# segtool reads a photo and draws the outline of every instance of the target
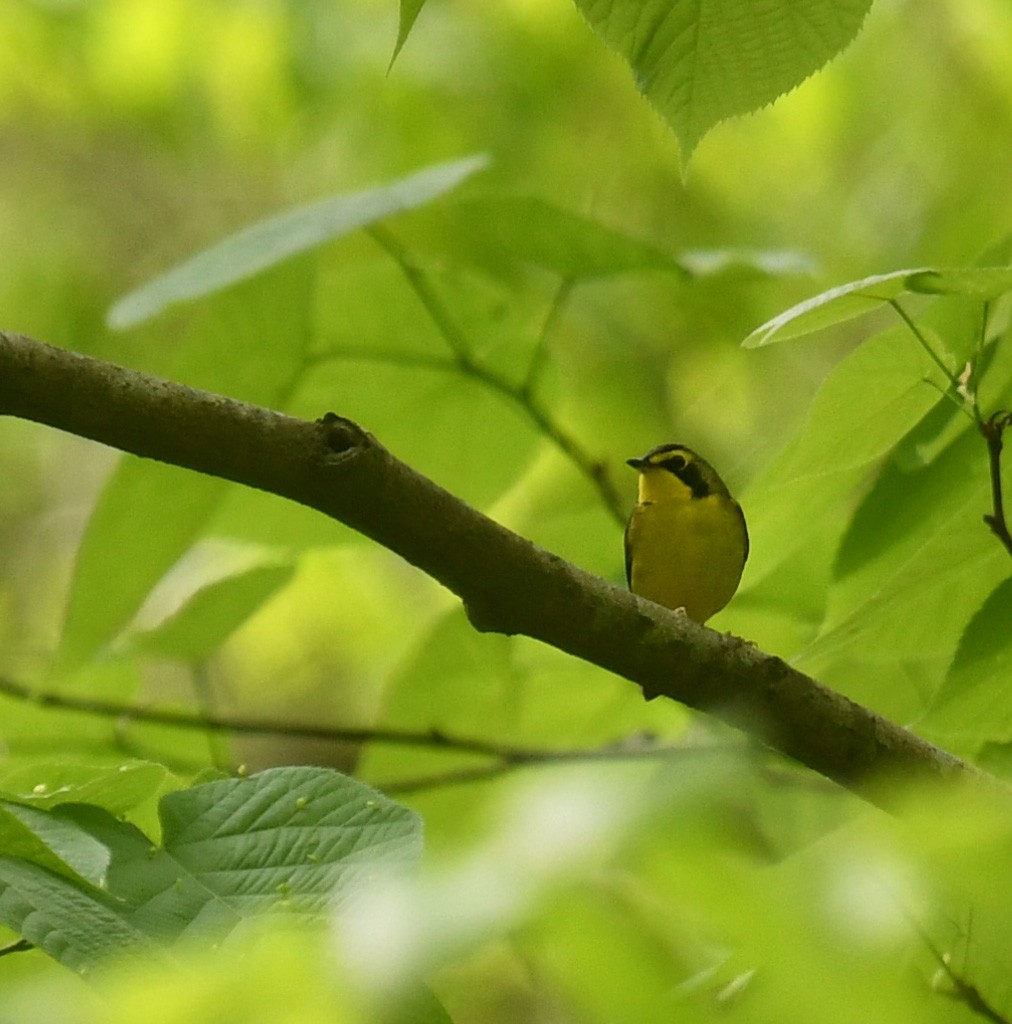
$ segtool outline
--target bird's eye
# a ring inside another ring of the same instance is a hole
[[[677,473],[686,467],[687,463],[684,457],[680,455],[677,455],[667,460],[666,467],[671,471]]]

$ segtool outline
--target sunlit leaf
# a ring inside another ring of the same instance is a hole
[[[794,306],[752,331],[743,343],[743,347],[752,348],[805,335],[826,327],[849,320],[879,308],[884,303],[896,298],[909,289],[908,282],[912,276],[928,271],[909,269],[874,275],[827,290]]]
[[[690,250],[680,253],[679,260],[693,275],[701,277],[741,274],[775,277],[812,275],[818,271],[818,265],[812,257],[805,253],[795,250],[729,249]]]
[[[894,328],[868,340],[845,357],[829,374],[813,401],[806,423],[784,456],[781,469],[783,476],[819,476],[853,466],[867,465],[888,452],[936,405],[944,400],[937,390],[924,382],[933,367],[922,350],[903,328]]]
[[[258,273],[278,263],[390,215],[421,205],[452,189],[488,163],[484,156],[474,156],[455,162],[433,166],[393,182],[356,193],[339,195],[294,209],[257,223],[214,245],[117,301],[109,311],[108,324],[115,328],[131,327],[149,318],[171,304],[207,295]]]
[[[164,765],[145,761],[132,761],[109,768],[64,761],[40,762],[33,765],[8,765],[0,775],[0,792],[21,803],[43,808],[51,808],[66,802],[95,804],[118,816],[124,816],[136,806],[156,794],[171,776]]]
[[[798,85],[842,50],[857,34],[871,5],[870,0],[749,0],[712,0],[708,4],[678,0],[578,0],[576,4],[598,34],[631,65],[638,87],[673,127],[687,161],[700,139],[717,123],[729,117],[756,110]]]
[[[1012,289],[1012,267],[968,267],[945,269],[923,268],[901,270],[871,276],[830,289],[794,306],[752,331],[742,344],[747,348],[757,348],[775,342],[800,337],[829,326],[846,321],[875,310],[906,293],[956,295],[981,299],[990,299]]]

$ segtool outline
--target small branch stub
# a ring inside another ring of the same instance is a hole
[[[325,445],[332,452],[339,454],[344,454],[355,448],[365,447],[374,442],[370,435],[354,422],[329,410],[315,422],[320,425]]]

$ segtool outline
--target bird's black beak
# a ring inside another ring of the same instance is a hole
[[[645,464],[645,460],[642,458],[631,458],[626,460],[627,465],[637,470],[641,469]]]

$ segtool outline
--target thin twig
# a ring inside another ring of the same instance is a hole
[[[397,264],[417,297],[444,338],[454,357],[456,369],[502,395],[518,406],[546,437],[588,478],[599,493],[607,509],[619,524],[624,526],[626,518],[624,504],[611,482],[604,463],[591,457],[574,437],[563,429],[534,398],[531,387],[532,380],[530,367],[525,381],[519,385],[481,364],[473,357],[468,339],[441,300],[424,272],[400,243],[385,229],[374,225],[368,232]]]
[[[1003,434],[1012,422],[1012,412],[1003,410],[995,413],[980,424],[980,429],[988,448],[993,511],[983,516],[984,521],[1012,556],[1012,538],[1006,521],[1003,504],[1001,470],[1001,455],[1003,447]]]
[[[659,745],[640,736],[596,747],[571,749],[535,749],[451,735],[436,729],[414,731],[384,727],[332,727],[266,720],[252,720],[207,712],[192,712],[126,705],[102,699],[35,690],[0,675],[0,693],[16,699],[43,706],[115,719],[119,722],[134,721],[187,729],[257,735],[279,735],[297,738],[434,748],[455,753],[477,755],[494,758],[498,765],[512,766],[583,760],[622,759],[640,756],[668,756],[684,748],[677,745]]]
[[[518,761],[528,758],[536,759],[546,753],[475,739],[451,736],[434,729],[417,731],[384,727],[332,727],[271,720],[254,720],[205,712],[196,713],[160,708],[130,706],[107,700],[36,690],[4,677],[0,677],[0,693],[38,705],[122,720],[142,722],[187,729],[257,735],[280,735],[305,739],[319,739],[340,742],[369,742],[393,745],[429,747],[500,758],[507,757]]]
[[[560,281],[539,331],[537,343],[531,355],[523,381],[518,390],[519,394],[525,398],[532,397],[536,388],[548,354],[548,340],[557,321],[561,311],[573,289],[574,279],[566,277]]]
[[[906,324],[927,354],[939,368],[946,379],[954,389],[959,387],[958,379],[935,351],[915,322],[896,299],[889,299],[888,302]]]
[[[975,369],[972,364],[966,378],[954,375],[946,366],[915,322],[896,299],[889,299],[889,303],[909,328],[934,363],[939,367],[952,389],[964,399],[956,404],[975,422],[987,445],[993,510],[982,517],[984,521],[1008,552],[1012,556],[1012,534],[1009,530],[1003,508],[1001,468],[1001,458],[1004,432],[1012,422],[1012,412],[1001,410],[984,419],[977,403],[976,389],[968,385]],[[977,347],[977,366],[981,358],[986,337],[987,307],[985,302],[982,315],[981,330]],[[951,393],[939,388],[944,396],[955,398]]]
[[[662,759],[699,756],[741,749],[741,745],[684,743],[666,744],[645,744],[641,741],[565,751],[545,752],[545,757],[525,759],[521,761],[505,758],[494,764],[458,769],[411,778],[374,783],[387,795],[399,795],[489,780],[520,768],[579,762]]]

